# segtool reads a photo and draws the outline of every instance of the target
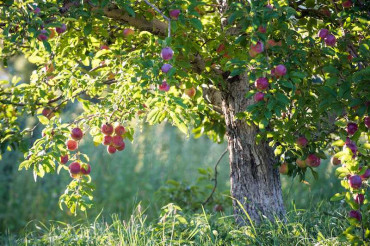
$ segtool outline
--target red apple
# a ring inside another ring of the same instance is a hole
[[[49,119],[53,118],[55,114],[54,113],[52,109],[48,108],[44,108],[42,112],[42,115],[48,118]]]
[[[121,151],[125,149],[125,143],[122,141],[119,146],[118,146],[115,148],[119,151]]]
[[[320,29],[318,36],[322,39],[324,39],[328,36],[329,32],[329,30],[324,28],[322,29]]]
[[[349,0],[342,2],[342,6],[345,8],[350,8],[352,6],[352,2]]]
[[[262,33],[266,33],[266,28],[262,26],[259,26],[258,29],[259,32]]]
[[[128,37],[132,35],[134,35],[134,30],[133,30],[129,28],[123,30],[123,35],[124,37]]]
[[[351,188],[356,189],[360,188],[362,184],[362,180],[360,176],[358,175],[351,175],[348,179],[349,184]]]
[[[91,171],[91,166],[89,164],[85,164],[83,165],[82,165],[81,169],[81,173],[84,175],[89,175]]]
[[[171,64],[166,64],[168,63],[162,65],[161,70],[163,73],[167,73],[171,70],[172,66]]]
[[[259,90],[266,90],[268,88],[269,84],[268,79],[265,77],[262,77],[258,78],[255,82],[255,87]]]
[[[346,130],[349,135],[351,135],[355,134],[355,133],[358,129],[358,125],[355,123],[351,122],[347,124],[347,126]]]
[[[165,92],[169,91],[170,87],[170,85],[164,80],[160,86],[159,84],[159,90],[161,91],[165,91]]]
[[[107,45],[101,45],[100,48],[102,50],[106,49],[104,50],[109,50],[109,46]]]
[[[162,59],[167,60],[169,60],[173,58],[173,54],[174,54],[173,50],[169,47],[166,47],[162,49],[161,54]]]
[[[340,159],[336,158],[338,157],[332,156],[331,159],[331,161],[330,161],[332,165],[340,165],[341,163]]]
[[[113,136],[112,141],[112,145],[116,148],[122,145],[123,141],[123,138],[121,136],[117,135],[115,136]]]
[[[46,30],[41,30],[38,36],[37,37],[38,40],[43,41],[47,40],[48,38],[48,34]]]
[[[112,136],[108,135],[105,135],[103,139],[103,145],[111,145],[112,144],[112,140],[113,140]]]
[[[107,152],[110,154],[114,154],[116,152],[116,148],[114,146],[110,145],[108,146],[107,147]]]
[[[258,102],[264,100],[264,96],[265,94],[261,92],[257,92],[254,96],[255,101]]]
[[[364,174],[363,173],[360,177],[362,178],[361,179],[365,180],[369,178],[370,176],[370,170],[368,167]]]
[[[119,136],[123,136],[124,135],[126,131],[124,127],[120,125],[116,127],[114,131],[115,131],[115,134]]]
[[[63,156],[61,156],[60,161],[62,164],[66,164],[67,163],[69,159],[68,154],[67,154]]]
[[[309,154],[306,160],[306,164],[311,167],[318,167],[321,163],[320,157],[319,159],[315,154]]]
[[[225,45],[224,44],[220,44],[216,50],[217,53],[220,53],[225,50]]]
[[[72,139],[76,140],[77,141],[81,139],[82,139],[83,135],[83,133],[81,129],[77,127],[77,128],[72,129],[71,134]]]
[[[363,220],[362,219],[361,213],[360,212],[356,210],[353,210],[349,212],[349,217],[357,219],[359,221]]]
[[[297,166],[301,168],[306,168],[307,164],[306,166],[306,161],[301,159],[297,159],[296,162]]]
[[[368,116],[367,115],[364,119],[364,123],[367,128],[370,128],[370,117]]]
[[[354,198],[354,199],[356,203],[361,205],[362,203],[363,205],[364,199],[364,195],[362,194],[356,194]]]
[[[287,70],[285,66],[281,64],[279,65],[277,65],[274,70],[274,74],[279,77],[280,77],[284,76],[287,72]]]
[[[253,53],[258,54],[263,52],[264,50],[264,46],[262,42],[260,41],[258,41],[255,45],[251,44],[250,50],[251,49]]]
[[[296,141],[297,145],[302,148],[306,147],[308,144],[308,140],[304,137],[299,137]]]
[[[65,25],[64,22],[60,27],[56,27],[55,29],[58,34],[64,33],[67,29],[66,23]]]
[[[103,124],[101,127],[101,132],[106,135],[112,135],[112,134],[114,130],[113,126],[112,125],[107,123],[108,124]]]
[[[170,10],[169,13],[171,18],[177,20],[179,16],[181,11],[178,9],[173,9],[175,10]]]
[[[288,166],[289,165],[285,162],[281,164],[279,168],[279,172],[284,175],[285,175],[287,174],[289,170]]]
[[[81,171],[81,167],[80,163],[76,162],[72,162],[69,166],[69,172],[72,174],[77,174]]]
[[[335,46],[336,42],[336,39],[334,35],[330,34],[328,34],[325,39],[325,41],[326,45],[331,46]]]
[[[78,147],[78,143],[74,140],[71,139],[67,140],[66,145],[67,145],[67,149],[71,151],[75,151]]]

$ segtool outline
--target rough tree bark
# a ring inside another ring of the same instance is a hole
[[[257,145],[255,139],[257,132],[257,127],[248,125],[245,121],[237,119],[236,115],[241,112],[245,111],[247,106],[253,103],[253,99],[247,100],[245,96],[248,90],[248,81],[247,77],[243,75],[226,82],[226,88],[222,89],[221,93],[222,101],[222,109],[225,119],[229,153],[231,189],[231,194],[233,198],[234,215],[237,223],[242,224],[250,223],[246,220],[244,209],[240,207],[237,201],[241,203],[253,221],[257,223],[261,222],[261,214],[271,220],[275,220],[275,216],[281,218],[285,215],[285,211],[282,196],[281,186],[279,173],[277,169],[273,167],[274,161],[273,151],[265,141]]]

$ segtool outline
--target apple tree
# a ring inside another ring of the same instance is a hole
[[[244,225],[244,210],[257,223],[261,221],[261,215],[271,219],[285,216],[279,173],[296,176],[303,181],[308,173],[317,176],[316,167],[331,154],[333,165],[340,165],[336,172],[344,189],[343,193],[337,194],[331,200],[344,200],[348,203],[351,226],[345,232],[351,240],[368,240],[370,236],[369,170],[369,107],[370,57],[369,46],[370,2],[363,0],[272,0],[266,1],[186,0],[149,0],[27,1],[9,1],[2,1],[0,11],[1,59],[5,68],[12,57],[22,55],[37,67],[27,84],[15,76],[9,81],[1,81],[0,94],[1,151],[19,148],[25,152],[25,159],[20,165],[20,169],[31,169],[36,177],[42,177],[47,173],[69,172],[73,179],[60,199],[61,207],[65,205],[74,212],[78,209],[84,210],[91,205],[92,189],[89,173],[94,171],[94,161],[80,151],[78,145],[88,133],[96,146],[105,145],[109,154],[117,154],[125,148],[125,142],[133,141],[134,123],[152,125],[168,120],[185,134],[206,135],[216,142],[221,142],[226,135],[229,154],[231,189],[236,222]],[[42,136],[29,146],[24,141],[32,135],[35,128],[20,129],[20,118],[37,114],[38,124],[44,127]],[[66,106],[77,101],[83,108],[83,113],[69,122],[62,117]]]

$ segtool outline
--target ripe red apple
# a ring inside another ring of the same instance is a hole
[[[336,158],[338,157],[332,156],[331,159],[331,161],[330,161],[332,165],[340,165],[341,163],[340,159]]]
[[[330,34],[328,34],[325,39],[325,41],[326,45],[331,46],[335,46],[336,42],[336,39],[334,35]]]
[[[350,187],[354,188],[352,189],[357,189],[361,187],[362,183],[362,180],[360,176],[358,175],[351,175],[348,180]]]
[[[108,135],[105,135],[103,139],[103,145],[111,145],[112,144],[112,140],[113,140],[112,136]]]
[[[64,33],[67,29],[67,28],[66,24],[62,23],[60,27],[56,27],[55,29],[58,34]]]
[[[173,54],[174,54],[173,50],[169,47],[166,47],[162,49],[161,54],[162,59],[167,60],[169,60],[173,58]]]
[[[167,64],[163,64],[161,68],[161,71],[164,73],[168,73],[172,67],[172,66],[173,65],[169,64],[165,63]]]
[[[262,33],[266,33],[266,28],[262,26],[259,26],[258,29],[259,32]]]
[[[110,154],[114,154],[116,152],[116,148],[114,146],[110,145],[108,146],[107,147],[107,152]]]
[[[168,85],[167,83],[164,79],[161,85],[159,85],[159,90],[161,91],[165,91],[165,92],[169,91],[170,87],[169,83]]]
[[[40,32],[38,36],[37,35],[38,40],[43,41],[47,40],[48,38],[48,33],[47,31],[43,29],[44,30],[40,30]]]
[[[297,145],[302,148],[306,147],[308,144],[308,140],[304,137],[299,137],[296,141]]]
[[[367,115],[364,119],[364,123],[367,128],[370,128],[370,117],[368,116]]]
[[[194,97],[196,93],[196,89],[193,87],[189,88],[187,88],[184,90],[185,94],[191,98],[192,98]]]
[[[38,14],[42,11],[41,10],[39,7],[35,7],[33,11],[33,13]]]
[[[216,204],[213,208],[213,209],[215,212],[219,212],[223,211],[223,206],[219,204]]]
[[[116,148],[122,145],[123,141],[123,138],[121,136],[117,135],[115,136],[113,136],[112,141],[112,145]]]
[[[359,221],[363,220],[362,219],[361,213],[360,212],[356,210],[353,210],[349,212],[349,217],[357,219]]]
[[[352,2],[349,0],[342,2],[342,6],[345,8],[350,8],[352,6]]]
[[[351,122],[347,124],[347,126],[346,130],[349,135],[351,135],[355,134],[355,133],[358,129],[358,125],[355,123]]]
[[[42,115],[48,118],[49,119],[53,118],[55,115],[53,111],[51,110],[53,109],[48,108],[44,108],[42,112]]]
[[[297,166],[301,168],[306,168],[307,164],[306,166],[306,161],[301,159],[297,159],[296,162]]]
[[[115,134],[119,136],[123,136],[124,135],[126,131],[124,127],[120,125],[116,127],[114,131],[115,131]]]
[[[329,30],[324,28],[322,29],[320,29],[318,36],[322,39],[324,39],[328,36],[329,32]]]
[[[285,162],[281,164],[279,168],[279,172],[284,175],[285,175],[287,174],[289,170],[288,166],[289,165]]]
[[[71,134],[72,139],[73,139],[77,141],[82,139],[83,135],[83,133],[81,129],[77,127],[77,128],[72,129]]]
[[[85,164],[83,165],[82,165],[81,169],[81,173],[84,175],[89,175],[91,171],[91,166],[89,164]]]
[[[106,135],[112,135],[112,134],[114,130],[113,126],[112,125],[107,123],[108,124],[103,124],[101,127],[101,132]]]
[[[134,35],[134,30],[133,30],[129,28],[123,30],[123,35],[124,37],[128,37],[132,35]]]
[[[361,205],[362,203],[363,205],[364,199],[364,195],[362,194],[356,194],[354,198],[354,199],[356,203]]]
[[[271,4],[267,4],[265,7],[271,10],[273,10],[273,6]]]
[[[277,65],[274,70],[274,75],[278,76],[279,77],[280,77],[284,76],[287,72],[287,70],[285,66],[281,64],[279,65]]]
[[[78,147],[78,143],[74,140],[71,139],[67,140],[66,145],[67,145],[67,149],[71,151],[75,151]]]
[[[269,84],[268,79],[265,77],[262,77],[258,78],[255,82],[255,87],[259,90],[266,90],[268,88]]]
[[[256,56],[258,53],[251,49],[249,50],[249,54],[252,58],[256,57]]]
[[[320,9],[320,12],[324,15],[328,17],[332,16],[331,15],[331,13],[329,9],[327,8],[323,8],[325,9]]]
[[[306,164],[311,167],[318,167],[321,163],[320,157],[319,159],[315,154],[309,154],[306,160]]]
[[[257,92],[254,96],[255,101],[258,102],[264,100],[264,96],[265,94],[261,92]]]
[[[69,166],[69,172],[72,174],[77,174],[81,171],[81,167],[80,163],[76,162],[72,162]]]
[[[216,50],[217,53],[220,53],[225,50],[225,45],[224,44],[220,44]]]
[[[179,16],[181,11],[178,9],[173,9],[175,10],[170,10],[169,13],[171,18],[177,20]]]
[[[119,146],[118,146],[115,148],[119,151],[121,151],[125,149],[125,143],[122,141]]]
[[[67,154],[63,156],[61,156],[60,161],[62,164],[66,164],[67,163],[69,159],[68,154]]]

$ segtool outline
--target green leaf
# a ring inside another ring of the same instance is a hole
[[[46,125],[50,124],[49,123],[49,119],[43,115],[39,115],[38,117],[41,124]]]
[[[198,19],[196,18],[191,18],[190,21],[191,25],[197,29],[200,30],[204,29],[203,28],[202,22]]]
[[[333,202],[342,200],[343,198],[344,200],[345,195],[340,193],[336,193],[335,195],[330,198],[330,201],[334,201]]]

